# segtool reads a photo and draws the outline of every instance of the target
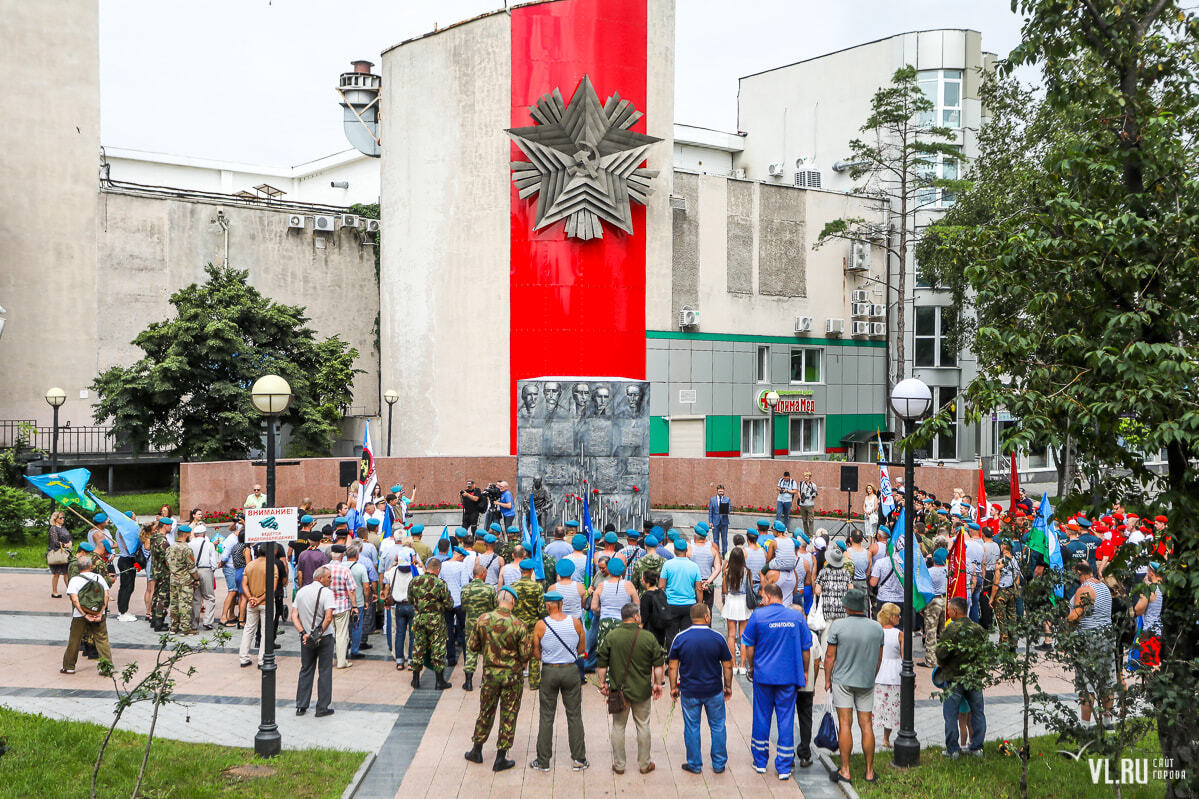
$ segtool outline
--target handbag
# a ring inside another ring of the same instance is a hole
[[[623,712],[627,706],[627,701],[625,696],[623,687],[617,688],[610,684],[609,693],[607,699],[608,713],[614,715]],[[638,629],[635,633],[626,662],[626,666],[623,675],[622,684],[627,681],[628,672],[631,666],[631,661],[635,647],[637,638],[642,630]]]
[[[322,634],[318,622],[321,604],[321,593],[324,589],[323,587],[318,590],[318,595],[314,604],[314,612],[309,634],[302,645],[309,650],[314,652],[318,650],[322,639]]]
[[[811,632],[818,633],[824,630],[827,626],[827,622],[824,615],[821,604],[822,597],[817,597],[815,602],[808,616],[807,623]]]
[[[69,552],[60,545],[57,549],[51,550],[46,555],[47,564],[50,566],[61,566],[69,563]]]
[[[831,694],[826,695],[825,710],[818,732],[813,741],[816,746],[834,752],[838,751],[839,747],[838,729]]]
[[[745,601],[747,610],[753,611],[758,606],[760,601],[758,596],[757,587],[752,579],[748,574],[743,578],[749,581],[748,588],[745,593]]]

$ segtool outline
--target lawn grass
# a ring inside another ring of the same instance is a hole
[[[0,540],[0,566],[15,567],[27,567],[44,568],[49,575],[49,571],[46,561],[46,542],[44,536],[35,541],[31,540],[20,544],[15,544]]]
[[[1020,762],[1018,757],[999,754],[995,743],[987,741],[984,758],[980,760],[964,755],[956,761],[941,756],[942,747],[925,744],[918,768],[903,770],[891,768],[891,751],[881,751],[875,756],[879,780],[873,784],[865,782],[864,756],[860,754],[851,756],[852,784],[862,799],[893,799],[904,796],[953,799],[1019,799]],[[1103,784],[1102,772],[1099,785],[1094,784],[1085,754],[1078,762],[1057,753],[1059,749],[1077,751],[1073,744],[1060,744],[1054,734],[1031,738],[1028,795],[1040,799],[1097,799],[1113,796],[1113,786]],[[1156,799],[1164,794],[1165,782],[1153,779],[1151,773],[1148,785],[1121,785],[1123,799]],[[1160,747],[1155,732],[1150,732],[1137,747],[1123,753],[1128,758],[1160,758]],[[1112,767],[1112,778],[1118,777],[1119,767]],[[1019,741],[1012,741],[1012,751],[1019,749]],[[834,753],[833,763],[840,762]]]
[[[122,511],[132,511],[139,516],[145,516],[154,515],[158,513],[162,505],[166,504],[170,506],[175,517],[180,519],[179,496],[177,492],[167,490],[151,492],[125,493],[118,493],[111,496],[99,490],[93,490],[97,496]]]
[[[258,760],[250,749],[155,739],[141,793],[147,797],[187,797],[191,799],[217,799],[225,797],[240,799],[321,799],[340,797],[362,761],[365,754],[330,750],[287,750],[272,760]],[[8,751],[0,760],[0,795],[15,797],[46,797],[80,799],[90,796],[91,769],[106,729],[96,724],[55,720],[0,707],[0,729],[7,738]],[[107,748],[98,783],[99,797],[131,796],[144,749],[146,736],[118,730]],[[240,779],[223,774],[225,769],[246,764],[268,765],[277,771],[273,776]]]

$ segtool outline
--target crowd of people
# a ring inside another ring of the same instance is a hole
[[[1097,634],[1113,623],[1114,598],[1129,590],[1108,572],[1118,550],[1129,546],[1159,559],[1170,554],[1166,516],[1142,519],[1117,504],[1096,520],[1080,515],[1039,526],[1026,494],[1010,508],[977,505],[960,490],[945,502],[915,488],[915,538],[933,586],[914,629],[903,629],[903,577],[896,568],[888,516],[874,491],[865,528],[834,539],[808,517],[817,489],[806,472],[802,481],[780,479],[777,517],[728,536],[731,503],[721,485],[708,503],[708,518],[686,531],[646,523],[643,529],[593,529],[587,520],[567,520],[536,542],[517,525],[517,504],[502,480],[495,500],[464,507],[463,524],[430,540],[408,512],[402,485],[359,510],[353,496],[320,528],[308,502],[300,509],[298,538],[287,547],[248,546],[240,513],[225,531],[208,528],[199,509],[176,519],[168,506],[143,527],[139,551],[127,552],[102,512],[73,552],[59,513],[51,517],[48,549],[70,553],[63,564],[53,564],[52,593],[65,575],[73,622],[61,672],[73,673],[79,655],[112,659],[104,618],[115,579],[118,622],[136,622],[129,609],[138,570],[145,570],[147,622],[154,630],[189,636],[219,625],[240,630],[239,664],[261,663],[265,640],[294,628],[302,652],[295,713],[307,714],[315,681],[317,718],[333,713],[331,669],[349,669],[373,647],[385,648],[397,671],[409,671],[413,688],[451,689],[451,669],[462,666],[461,690],[479,692],[479,713],[466,759],[479,764],[498,714],[495,771],[516,765],[508,756],[525,687],[539,693],[539,730],[532,770],[550,769],[557,706],[565,712],[572,769],[588,768],[581,693],[589,683],[605,696],[611,715],[612,769],[624,774],[626,723],[633,717],[639,772],[651,772],[650,706],[667,691],[682,707],[687,772],[701,771],[700,722],[706,714],[713,771],[726,768],[725,704],[738,674],[752,685],[751,753],[756,771],[767,771],[772,723],[777,726],[774,769],[780,780],[812,764],[813,697],[820,677],[838,717],[840,766],[831,779],[848,781],[854,720],[866,758],[864,780],[874,782],[875,727],[887,749],[899,724],[899,683],[905,635],[923,640],[918,664],[932,668],[944,691],[945,755],[982,755],[987,726],[982,690],[964,677],[964,653],[996,629],[1000,645],[1011,645],[1011,619],[1024,612],[1027,585],[1052,565],[1048,535],[1058,539],[1067,572],[1068,623]],[[1135,578],[1150,586],[1123,610],[1138,617],[1140,663],[1151,669],[1162,604],[1157,560],[1150,560]],[[1080,691],[1082,720],[1105,724],[1111,694]],[[220,574],[228,592],[218,610],[213,586]],[[244,507],[262,507],[266,498],[256,485]],[[267,558],[276,557],[274,591],[267,591]],[[792,502],[798,501],[800,523],[789,529]],[[267,605],[273,595],[274,629],[267,629]],[[715,611],[725,623],[723,636],[711,627]],[[487,496],[468,481],[463,494]]]

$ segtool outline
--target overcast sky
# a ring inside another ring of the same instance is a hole
[[[326,0],[100,0],[100,34],[102,139],[104,145],[271,165],[293,165],[348,148],[334,89],[339,73],[349,70],[349,60],[364,58],[378,63],[380,51],[405,39],[498,8],[503,0],[363,0],[331,3]],[[972,28],[982,32],[984,49],[1005,56],[1019,40],[1020,19],[1011,13],[1009,0],[705,0],[677,0],[675,121],[727,130],[735,130],[737,77],[904,31],[937,28]]]

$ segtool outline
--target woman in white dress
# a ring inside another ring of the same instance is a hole
[[[735,673],[745,674],[739,642],[750,613],[746,600],[746,590],[753,590],[750,573],[746,566],[744,550],[735,547],[730,549],[724,565],[721,586],[722,605],[721,614],[726,622],[726,631],[728,646],[734,657],[733,665]]]
[[[891,749],[890,733],[899,726],[900,694],[902,659],[903,633],[896,626],[900,618],[900,611],[898,606],[892,603],[885,603],[879,610],[877,618],[883,628],[884,640],[879,668],[876,678],[874,716],[875,722],[883,728],[883,738],[882,745],[884,749]]]
[[[879,507],[879,498],[874,486],[868,483],[865,487],[865,495],[863,501],[863,513],[865,536],[868,539],[873,537],[878,521],[877,514]]]

